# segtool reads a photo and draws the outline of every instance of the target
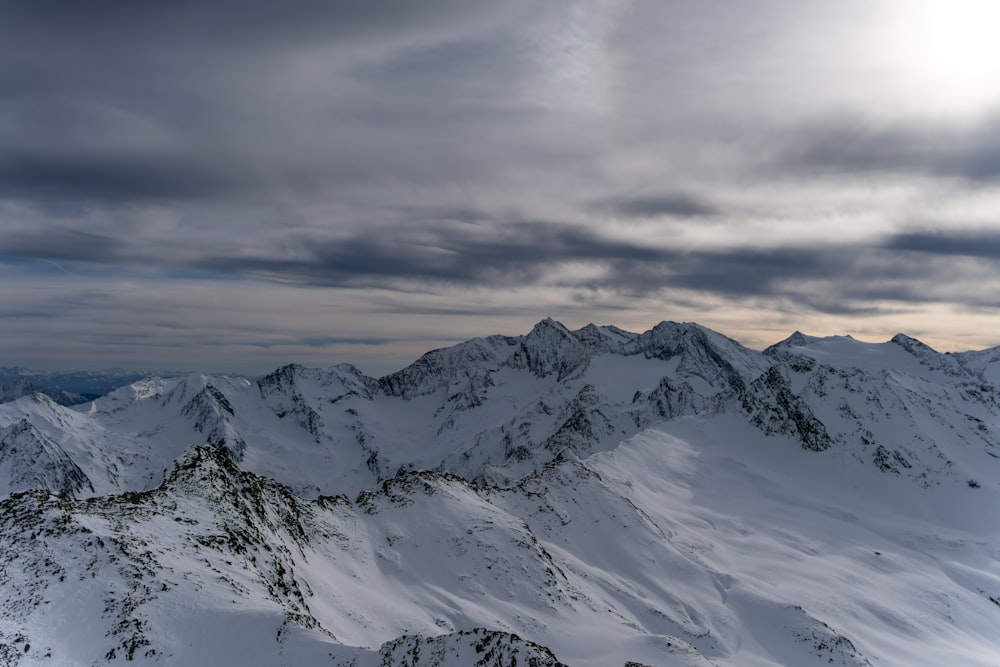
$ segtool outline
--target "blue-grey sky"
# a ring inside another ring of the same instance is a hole
[[[429,348],[492,333],[522,333],[546,315],[577,327],[593,321],[641,331],[664,319],[697,321],[759,348],[797,330],[884,340],[901,330],[946,351],[1000,345],[1000,44],[990,32],[1000,21],[994,0],[570,0],[562,2],[183,0],[155,3],[130,0],[5,0],[0,7],[0,363],[43,368],[144,367],[262,372],[291,361],[315,365],[349,361],[375,374],[399,367]]]

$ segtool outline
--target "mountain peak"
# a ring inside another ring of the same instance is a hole
[[[680,323],[672,321],[661,321],[650,330],[638,336],[636,341],[640,349],[649,357],[653,358],[668,359],[682,354],[687,351],[698,348],[706,348],[711,346],[709,334],[716,333],[696,323]],[[721,338],[721,334],[715,334]]]
[[[591,353],[583,343],[578,339],[562,324],[550,318],[546,318],[538,323],[521,342],[521,350],[512,357],[515,366],[525,367],[539,377],[544,377],[556,372],[559,381],[561,381],[584,367]]]
[[[35,488],[44,488],[66,496],[76,496],[88,491],[93,492],[93,485],[84,473],[59,445],[40,431],[27,418],[23,418],[6,428],[0,428],[0,468],[3,472],[3,477],[0,481],[0,492],[20,491]]]
[[[571,333],[575,338],[596,351],[608,353],[621,353],[625,345],[636,338],[637,334],[625,331],[611,325],[599,326],[591,323]]]
[[[784,350],[791,347],[801,347],[818,340],[816,337],[807,335],[797,330],[786,338],[766,348],[763,353],[769,356],[780,350]]]
[[[547,317],[535,324],[528,336],[549,335],[555,334],[567,337],[572,337],[572,333],[560,322],[548,317]]]
[[[889,342],[897,345],[914,354],[920,353],[924,354],[928,353],[939,354],[938,352],[918,339],[914,338],[902,333],[897,333]]]
[[[808,337],[800,331],[796,330],[787,338],[782,342],[790,346],[799,346],[807,344],[812,337]]]
[[[198,479],[202,481],[219,476],[233,478],[241,474],[233,461],[217,448],[204,445],[196,445],[187,449],[174,463],[173,468],[164,481],[164,485],[168,485],[183,481],[190,481]]]

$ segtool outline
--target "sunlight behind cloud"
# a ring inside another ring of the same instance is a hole
[[[996,27],[1000,22],[1000,4],[992,0],[919,0],[915,2],[894,3],[893,8],[884,19],[886,23],[884,48],[887,60],[915,101],[929,111],[942,112],[975,113],[1000,102],[1000,42],[997,38]]]

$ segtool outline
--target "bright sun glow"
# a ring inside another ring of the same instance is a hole
[[[911,0],[898,3],[888,22],[886,46],[893,69],[898,72],[903,85],[922,97],[928,108],[976,111],[1000,102],[1000,0]]]

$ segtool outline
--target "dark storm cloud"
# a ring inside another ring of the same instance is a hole
[[[0,257],[9,257],[57,261],[72,261],[114,265],[128,263],[132,261],[126,245],[121,239],[80,230],[62,229],[58,230],[26,231],[0,234]]]
[[[466,3],[455,0],[426,0],[418,4],[405,0],[386,0],[376,3],[365,0],[296,0],[279,5],[263,0],[176,0],[168,4],[127,0],[99,0],[82,4],[73,0],[47,0],[44,4],[28,0],[11,0],[4,3],[4,22],[11,34],[24,44],[39,36],[63,37],[62,45],[88,44],[96,50],[115,51],[120,43],[147,43],[151,40],[169,44],[187,36],[187,41],[198,43],[206,36],[215,37],[221,50],[244,40],[254,49],[320,40],[364,42],[381,35],[394,35],[401,29],[426,30],[483,15],[482,10],[470,11]],[[48,50],[59,49],[61,43],[45,44]],[[98,36],[113,42],[90,41]]]
[[[594,209],[609,211],[621,216],[641,218],[665,216],[688,217],[699,217],[716,215],[720,212],[718,208],[705,199],[695,195],[684,193],[669,193],[660,195],[623,197],[613,198],[599,201],[594,204]]]
[[[295,261],[262,257],[245,259],[226,257],[210,257],[199,262],[201,268],[241,273],[270,275],[277,278],[299,280],[312,285],[339,285],[370,284],[378,278],[466,285],[497,281],[506,285],[524,285],[536,281],[548,270],[563,263],[582,262],[660,262],[667,256],[663,250],[605,239],[588,229],[556,223],[516,221],[501,223],[427,226],[386,229],[325,242],[304,241],[305,256]]]
[[[309,253],[294,261],[263,257],[239,259],[220,257],[201,260],[201,268],[313,285],[353,287],[403,285],[411,289],[446,285],[512,287],[548,283],[636,296],[676,289],[737,299],[780,298],[815,311],[839,315],[859,315],[883,312],[870,302],[881,299],[924,301],[932,298],[920,292],[921,281],[953,271],[953,265],[917,265],[891,247],[838,245],[821,247],[800,245],[771,248],[723,248],[711,250],[683,250],[664,246],[658,247],[612,240],[585,229],[559,223],[522,221],[488,225],[472,224],[388,230],[376,234],[362,234],[314,246]],[[584,265],[603,268],[600,276],[576,278],[567,283],[557,274],[551,281],[546,277],[559,267]],[[452,312],[438,307],[434,313]]]
[[[372,2],[300,0],[279,5],[258,0],[154,3],[110,1],[83,3],[55,0],[45,3],[7,2],[0,23],[0,156],[0,199],[30,201],[42,198],[83,199],[112,204],[140,199],[205,200],[299,191],[310,196],[339,185],[389,178],[412,179],[469,175],[488,165],[484,126],[495,113],[487,98],[512,97],[514,78],[528,70],[511,39],[497,38],[498,27],[524,13],[517,2],[483,8],[452,0]],[[471,109],[462,99],[478,99]]]
[[[202,272],[203,277],[249,276],[316,287],[439,289],[449,286],[510,288],[544,285],[608,291],[629,296],[653,295],[667,290],[716,295],[732,299],[779,298],[814,311],[845,315],[881,312],[873,303],[883,300],[925,302],[938,298],[922,286],[933,280],[945,282],[962,270],[962,256],[987,257],[1000,256],[1000,236],[945,236],[930,234],[898,235],[874,245],[786,245],[775,247],[723,247],[712,249],[686,249],[614,239],[582,226],[545,221],[489,220],[479,211],[460,209],[427,209],[406,224],[358,232],[333,239],[300,238],[286,243],[293,256],[269,251],[242,255],[214,255],[210,246],[191,252],[184,259],[174,255],[158,256],[153,249],[100,235],[67,230],[48,235],[25,233],[7,238],[3,254],[57,261],[77,261]],[[943,255],[937,262],[912,262],[913,251]],[[599,269],[575,276],[572,267]],[[434,222],[441,219],[447,213],[451,222]]]
[[[829,173],[851,175],[876,172],[960,178],[973,182],[993,182],[1000,179],[1000,116],[994,116],[982,121],[959,124],[926,121],[922,122],[903,120],[888,121],[858,116],[837,116],[821,121],[814,121],[792,132],[782,141],[776,142],[774,167],[781,172]]]
[[[665,287],[676,287],[737,297],[773,295],[783,290],[783,284],[809,280],[825,280],[844,274],[853,263],[853,250],[843,248],[784,247],[780,248],[738,248],[665,253],[658,263],[645,262],[634,265],[616,263],[615,282],[634,290],[653,289]]]
[[[172,156],[154,155],[139,156],[26,153],[13,151],[0,156],[0,197],[44,200],[49,197],[79,201],[130,201],[161,198],[180,199],[212,198],[248,186],[233,179],[233,174],[211,165],[201,164],[194,158],[178,160]]]
[[[254,340],[243,343],[251,347],[268,348],[274,348],[292,345],[308,348],[322,348],[341,345],[385,346],[396,342],[400,339],[376,337],[314,337],[292,338],[287,337],[273,340]],[[206,344],[224,347],[233,343],[227,340],[217,340],[215,341],[207,341]]]
[[[1000,259],[1000,232],[994,231],[956,231],[914,232],[895,235],[886,241],[885,247],[894,250],[918,252],[931,255],[962,256],[992,259]]]

